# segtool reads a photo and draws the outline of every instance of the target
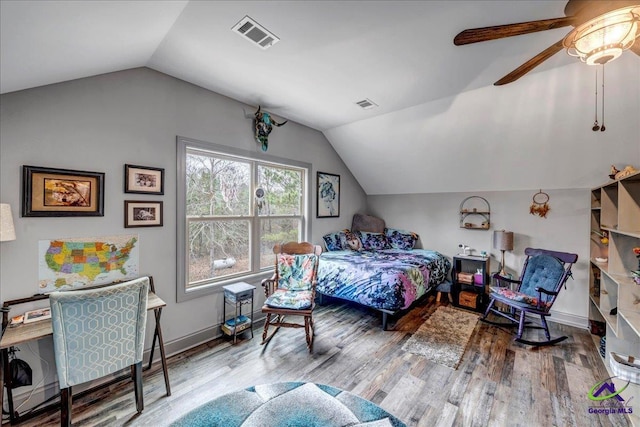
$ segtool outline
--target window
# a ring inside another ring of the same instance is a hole
[[[269,274],[273,266],[274,258],[272,250],[274,244],[281,242],[306,240],[309,204],[307,194],[310,165],[264,155],[258,159],[254,153],[244,153],[239,150],[178,138],[178,252],[180,260],[178,264],[178,301],[211,292],[220,285],[242,280],[254,275]]]

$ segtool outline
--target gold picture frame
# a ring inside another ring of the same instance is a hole
[[[56,217],[79,216],[104,216],[104,173],[40,167],[23,165],[22,170],[22,209],[21,216],[26,217]]]

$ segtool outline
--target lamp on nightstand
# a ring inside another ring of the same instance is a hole
[[[10,206],[10,204],[0,203],[0,242],[16,240],[15,230]]]
[[[505,263],[504,257],[505,251],[509,251],[513,250],[513,232],[509,231],[501,230],[495,230],[493,236],[493,247],[501,251],[502,255],[501,260],[501,270],[499,274],[502,276],[506,276]]]

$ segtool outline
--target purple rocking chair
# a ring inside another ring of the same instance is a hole
[[[515,341],[525,344],[535,346],[553,345],[567,339],[566,335],[552,340],[545,318],[550,315],[550,310],[562,287],[571,275],[571,268],[578,258],[576,254],[539,249],[525,248],[526,258],[520,280],[515,280],[501,276],[497,273],[493,276],[498,286],[490,286],[490,302],[481,320],[491,324],[502,326],[519,326]],[[522,338],[525,327],[544,329],[547,341],[530,341]],[[526,319],[527,314],[541,317],[541,326],[530,326]],[[492,313],[510,320],[508,324],[487,320],[488,313]],[[505,309],[500,309],[495,306],[496,301],[508,307]]]

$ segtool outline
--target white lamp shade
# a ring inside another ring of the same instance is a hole
[[[15,240],[16,238],[14,225],[10,205],[8,204],[0,203],[0,242],[9,241]]]
[[[513,250],[514,233],[510,231],[500,230],[495,230],[493,236],[493,247],[496,249],[509,251]]]

